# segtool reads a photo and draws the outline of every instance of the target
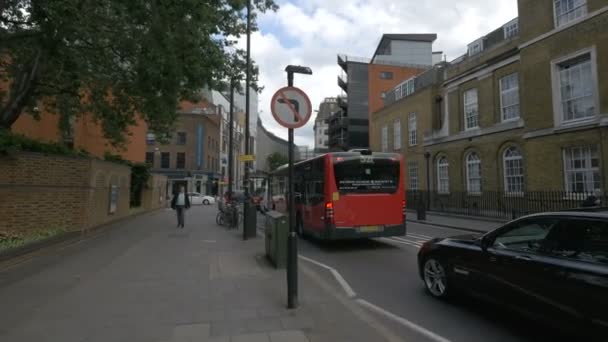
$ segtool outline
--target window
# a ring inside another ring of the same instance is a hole
[[[185,153],[181,152],[178,152],[177,154],[176,167],[178,169],[184,169],[185,167]]]
[[[501,230],[494,240],[493,246],[491,247],[498,249],[505,249],[526,252],[535,252],[541,249],[544,244],[544,240],[550,233],[558,221],[553,218],[536,218],[532,219],[526,219],[522,221],[518,221]]]
[[[600,171],[598,147],[594,145],[589,146],[577,146],[564,149],[564,162],[566,191],[577,193],[592,192],[596,190],[600,191]]]
[[[381,159],[376,159],[373,164],[369,164],[361,163],[359,158],[346,158],[342,161],[335,161],[334,166],[335,182],[340,193],[395,193],[398,188],[399,182],[400,162],[389,158]]]
[[[564,122],[583,120],[594,116],[596,111],[594,94],[595,88],[595,80],[592,74],[591,54],[587,53],[573,59],[557,64],[557,72],[559,92],[560,106],[562,116],[561,119]]]
[[[391,72],[380,72],[380,78],[382,79],[389,80],[393,79],[393,73]]]
[[[162,152],[161,155],[161,168],[167,169],[170,168],[170,153],[168,152]]]
[[[476,88],[465,91],[464,96],[464,101],[465,123],[465,130],[475,129],[479,127],[478,100],[478,92]]]
[[[207,155],[207,160],[206,167],[208,171],[211,167],[210,157],[211,156]]]
[[[185,145],[186,143],[186,132],[178,132],[177,135],[177,145]]]
[[[416,113],[410,113],[408,119],[408,134],[409,146],[413,146],[417,145],[417,120]]]
[[[501,112],[502,122],[507,121],[514,120],[520,117],[520,116],[518,72],[504,77],[500,79],[500,90]]]
[[[475,55],[479,53],[483,50],[483,38],[481,38],[477,40],[468,45],[468,55],[471,56]]]
[[[562,26],[577,19],[586,15],[587,11],[586,0],[554,0],[554,4],[555,26],[558,27]]]
[[[401,123],[399,119],[398,119],[394,121],[394,149],[397,150],[401,149]]]
[[[146,152],[145,159],[145,163],[150,165],[153,166],[154,166],[154,152]]]
[[[605,221],[587,220],[575,218],[569,218],[561,221],[550,231],[543,244],[543,251],[554,256],[558,257],[571,259],[579,261],[603,264],[608,264],[608,223]]]
[[[147,133],[146,136],[146,144],[149,145],[154,145],[155,143],[155,134],[153,133]]]
[[[523,163],[523,159],[519,150],[515,147],[511,147],[506,149],[503,155],[504,184],[506,194],[523,194],[524,186]]]
[[[441,157],[437,162],[437,185],[438,193],[442,193],[445,194],[449,193],[449,163],[446,157]]]
[[[381,141],[382,147],[381,145],[382,152],[387,152],[388,150],[388,125],[387,127],[386,125],[382,127],[381,136]]]
[[[467,187],[467,191],[472,194],[481,194],[481,162],[479,157],[477,153],[472,152],[467,155],[466,160],[466,165]]]
[[[517,36],[519,33],[518,23],[518,19],[517,18],[503,26],[504,34],[504,38],[507,39]]]
[[[395,100],[398,100],[402,98],[410,95],[414,93],[415,91],[415,77],[409,79],[398,85],[395,89]]]
[[[408,168],[409,180],[408,189],[413,191],[417,191],[419,189],[418,176],[418,165],[417,161],[409,161],[408,164]]]

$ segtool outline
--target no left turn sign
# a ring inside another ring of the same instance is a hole
[[[296,87],[283,87],[274,94],[271,101],[271,111],[276,121],[283,126],[289,128],[298,128],[304,126],[309,121],[312,112],[312,108],[310,100],[306,94],[300,89]]]

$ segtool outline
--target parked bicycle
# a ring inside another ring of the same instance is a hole
[[[216,224],[223,226],[229,229],[234,229],[238,228],[239,224],[242,220],[242,213],[239,209],[237,204],[229,202],[218,206],[219,210],[218,214],[216,216]]]

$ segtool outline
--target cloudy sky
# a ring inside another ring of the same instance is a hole
[[[288,132],[275,122],[270,112],[270,100],[275,90],[286,85],[285,66],[289,64],[307,65],[313,69],[313,76],[295,75],[294,84],[309,94],[314,110],[324,98],[339,95],[341,90],[335,82],[340,69],[337,63],[337,54],[371,58],[383,33],[437,33],[438,37],[433,46],[434,51],[444,51],[449,61],[463,54],[467,44],[509,21],[517,16],[517,0],[416,0],[391,1],[387,0],[274,0],[281,6],[278,11],[260,15],[259,20],[260,31],[252,35],[252,57],[260,67],[260,82],[265,88],[259,98],[260,116],[266,128],[285,139]],[[306,127],[296,130],[296,144],[313,146],[313,125],[315,112]]]

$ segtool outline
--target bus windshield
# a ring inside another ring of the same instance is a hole
[[[399,161],[388,159],[375,159],[345,158],[345,160],[339,161],[335,161],[334,169],[336,185],[340,193],[393,193],[397,191],[399,183]]]

